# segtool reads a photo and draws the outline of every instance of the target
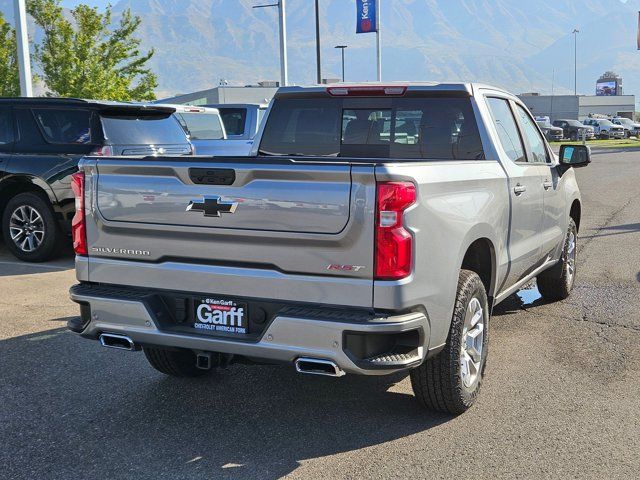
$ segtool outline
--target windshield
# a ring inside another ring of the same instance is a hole
[[[423,98],[337,98],[318,97],[314,98],[283,98],[275,101],[266,123],[260,147],[260,155],[286,155],[358,157],[369,158],[444,159],[475,160],[484,158],[484,153],[470,99],[441,97]]]
[[[621,124],[629,126],[633,126],[634,124],[630,119],[624,118],[619,118],[615,121]]]
[[[600,120],[599,123],[599,125],[604,126],[611,126],[614,124],[611,121],[607,120]]]
[[[190,135],[190,140],[215,140],[224,138],[223,130],[220,116],[214,113],[175,113],[176,116],[185,130],[186,133]]]
[[[566,121],[568,125],[575,127],[582,128],[585,126],[578,121],[574,120],[569,120],[567,121]]]
[[[540,127],[549,128],[553,128],[553,127],[550,123],[543,121],[540,121],[536,122]]]
[[[188,142],[184,131],[176,119],[171,115],[167,117],[149,116],[150,117],[131,116],[102,116],[102,123],[105,137],[108,144],[115,145],[149,145],[184,144]]]

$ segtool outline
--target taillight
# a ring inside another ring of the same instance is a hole
[[[75,198],[75,214],[72,220],[72,237],[74,250],[77,255],[86,256],[88,252],[87,246],[86,229],[85,202],[85,177],[84,172],[78,172],[71,175],[71,185]]]
[[[106,146],[99,147],[90,152],[89,156],[113,156],[113,148],[108,145],[104,145]]]
[[[375,242],[376,246],[375,257],[375,279],[380,280],[396,280],[404,278],[410,275],[412,267],[413,247],[413,237],[403,224],[403,215],[406,209],[416,201],[416,189],[414,184],[410,182],[378,182],[377,187],[376,234]]]

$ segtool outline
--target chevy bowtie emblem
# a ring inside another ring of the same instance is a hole
[[[186,209],[187,212],[203,212],[205,217],[220,217],[222,213],[234,213],[239,203],[235,202],[230,202],[222,201],[220,196],[204,196],[202,200],[193,199],[190,202]]]

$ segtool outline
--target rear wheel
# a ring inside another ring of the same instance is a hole
[[[198,377],[209,374],[211,370],[205,370],[197,368],[196,363],[196,355],[193,351],[186,349],[171,349],[162,347],[150,346],[144,346],[143,350],[146,357],[151,366],[160,372],[167,375],[177,377]]]
[[[575,281],[577,254],[577,228],[573,219],[570,220],[561,259],[554,267],[538,275],[537,280],[538,290],[545,299],[552,301],[556,301],[565,299],[569,296]]]
[[[414,394],[421,404],[428,409],[455,414],[463,413],[475,403],[482,381],[487,357],[488,341],[489,311],[487,297],[483,283],[476,273],[468,270],[461,270],[458,282],[456,301],[449,334],[445,348],[436,356],[427,360],[420,366],[412,370],[410,375]]]
[[[62,233],[56,220],[50,204],[40,194],[33,192],[26,192],[17,195],[10,199],[4,211],[2,222],[2,230],[7,247],[15,257],[21,260],[31,262],[40,262],[48,260],[55,256],[61,243]]]

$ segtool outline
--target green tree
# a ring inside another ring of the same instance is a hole
[[[20,96],[20,91],[19,76],[16,55],[16,40],[15,31],[9,23],[5,19],[1,11],[0,14],[0,96]]]
[[[95,8],[82,4],[71,10],[71,19],[66,18],[59,4],[60,0],[28,0],[28,11],[43,33],[42,43],[34,45],[36,61],[42,73],[41,78],[52,95],[70,97],[118,100],[155,100],[154,90],[157,86],[157,78],[146,64],[154,53],[153,49],[145,53],[140,51],[140,40],[134,36],[141,22],[140,18],[131,14],[130,10],[124,11],[118,25],[112,26],[112,11],[109,5],[102,14]]]

